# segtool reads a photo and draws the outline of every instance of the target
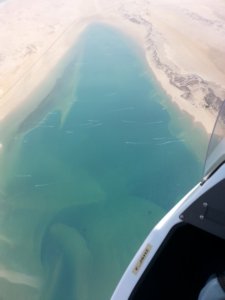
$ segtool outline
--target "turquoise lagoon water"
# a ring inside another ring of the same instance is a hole
[[[149,71],[142,52],[133,41],[114,29],[100,24],[96,24],[89,27],[83,34],[73,52],[71,62],[54,88],[38,109],[29,116],[18,129],[16,137],[10,146],[16,149],[12,157],[8,156],[8,169],[4,170],[7,175],[2,186],[0,248],[0,261],[8,273],[8,279],[0,277],[0,296],[6,299],[37,299],[62,300],[109,299],[117,283],[130,260],[154,224],[199,180],[202,165],[188,145],[185,136],[185,128],[179,129],[182,122],[181,113],[168,110],[164,104],[167,99]],[[193,129],[193,137],[199,134],[183,114],[186,128]]]

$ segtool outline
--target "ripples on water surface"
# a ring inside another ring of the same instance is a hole
[[[104,300],[109,298],[128,263],[151,228],[162,216],[191,186],[197,182],[200,174],[200,164],[187,146],[183,134],[173,135],[169,129],[171,125],[171,117],[161,104],[161,98],[166,98],[149,72],[141,52],[129,39],[110,27],[96,24],[88,28],[81,38],[74,51],[73,59],[53,90],[34,113],[30,115],[18,129],[19,138],[15,142],[16,146],[12,157],[8,159],[8,170],[1,193],[1,212],[0,259],[2,267],[0,273],[0,294],[5,300],[20,299],[82,300],[89,299]],[[49,112],[49,103],[57,103]]]

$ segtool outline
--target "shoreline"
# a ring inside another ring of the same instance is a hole
[[[216,118],[216,117],[223,100],[225,100],[225,75],[224,78],[224,85],[222,86],[214,82],[208,81],[195,73],[181,73],[182,70],[177,71],[177,68],[171,65],[162,63],[161,60],[163,58],[157,50],[158,45],[154,44],[157,43],[151,37],[151,33],[153,25],[149,21],[142,20],[143,24],[144,24],[142,28],[137,28],[133,29],[128,22],[126,22],[127,28],[122,27],[122,30],[134,39],[144,51],[146,60],[150,71],[153,75],[163,90],[171,100],[171,102],[176,104],[180,110],[185,112],[192,117],[193,121],[196,125],[200,124],[209,136],[212,132]],[[132,19],[133,22],[140,25],[141,21]],[[119,22],[113,27],[120,28]],[[113,22],[105,22],[112,25],[113,25]],[[128,21],[133,17],[129,16]]]
[[[203,41],[200,46],[192,41],[189,52],[185,49],[187,57],[194,52],[193,57],[189,58],[189,63],[183,63],[182,57],[174,60],[174,56],[182,56],[176,47],[183,39],[189,39],[193,32],[187,32],[187,28],[181,28],[179,32],[175,31],[173,27],[179,23],[183,17],[187,18],[187,26],[192,22],[199,26],[200,34],[210,21],[210,16],[201,17],[199,12],[190,12],[184,7],[166,5],[163,0],[157,3],[141,0],[140,5],[128,5],[127,0],[120,1],[116,0],[114,6],[105,3],[100,0],[92,0],[87,8],[80,2],[77,6],[80,10],[73,18],[69,15],[69,21],[61,27],[60,33],[56,30],[52,33],[55,37],[47,48],[43,46],[38,56],[38,44],[30,43],[30,40],[25,40],[26,50],[24,58],[20,58],[22,64],[15,74],[12,67],[10,76],[2,81],[3,76],[0,72],[0,119],[3,129],[7,127],[7,133],[11,130],[9,125],[12,121],[15,128],[15,116],[18,116],[17,125],[31,112],[37,107],[48,93],[52,89],[63,70],[64,64],[56,71],[58,64],[65,59],[67,54],[87,26],[96,21],[110,25],[127,34],[143,49],[148,68],[164,91],[179,108],[191,116],[196,124],[201,124],[207,133],[211,133],[220,106],[225,97],[225,76],[219,71],[218,63],[223,60],[219,56],[212,67],[210,55],[211,50],[207,49],[205,56],[210,53],[209,57],[204,57],[203,61],[195,62],[195,57],[204,45],[209,48],[208,41]],[[225,25],[222,26],[219,19],[209,24],[216,33],[216,37],[210,37],[210,42],[213,38],[217,43],[217,49],[220,45],[218,39],[225,30]],[[9,14],[14,14],[17,18],[14,24],[18,24],[19,15],[10,10],[18,5],[19,0],[4,3],[3,9]],[[13,86],[9,86],[9,91],[4,93],[4,82],[9,82],[13,77],[18,78]],[[38,95],[29,100],[35,91],[44,83],[44,87]],[[35,5],[42,11],[45,7],[44,0]],[[62,5],[62,0],[56,0],[56,6]],[[29,4],[28,0],[23,0],[24,8]],[[181,15],[175,20],[170,18],[174,17],[175,13]],[[208,58],[209,63],[208,70],[204,65]],[[221,46],[225,45],[225,39],[221,39]],[[16,50],[15,62],[19,62]],[[50,21],[48,29],[54,27]],[[156,13],[160,13],[161,18],[156,17]],[[71,10],[67,6],[66,13]],[[176,4],[177,0],[170,0]],[[12,75],[22,74],[18,77]],[[70,5],[72,0],[67,0]],[[165,22],[163,17],[168,17]],[[51,73],[51,79],[47,78]],[[220,0],[216,1],[222,5]],[[168,35],[170,39],[166,40]]]
[[[76,30],[74,30],[73,25],[66,29],[67,33],[59,36],[53,43],[33,64],[31,68],[25,70],[21,77],[14,83],[0,99],[0,107],[1,139],[0,141],[2,146],[2,140],[8,140],[12,134],[14,134],[17,127],[42,103],[49,93],[57,83],[58,78],[62,75],[63,71],[67,67],[70,60],[70,51],[74,46],[79,38],[80,34],[88,26],[88,22],[83,22],[78,25],[76,23]]]
[[[120,27],[120,25],[113,22],[103,21],[103,23],[113,26],[132,38],[133,38],[134,42],[138,43],[139,47],[143,50],[146,62],[148,68],[163,91],[168,97],[173,105],[174,104],[178,107],[181,112],[185,112],[192,118],[194,123],[198,126],[202,127],[206,133],[210,136],[212,132],[217,115],[217,111],[210,109],[208,109],[199,103],[194,103],[182,97],[182,90],[171,84],[170,79],[157,65],[152,57],[152,55],[147,48],[147,46],[143,39],[144,35],[144,30],[138,35],[138,30],[136,27],[136,32],[132,31],[128,28]]]
[[[225,26],[224,22],[225,14],[225,4],[220,0],[216,0],[216,2],[199,0],[199,5],[196,7],[194,0],[191,0],[191,4],[180,4],[179,0],[172,0],[169,5],[166,0],[151,1],[141,0],[140,5],[132,3],[135,7],[121,6],[114,15],[114,19],[104,21],[121,30],[133,38],[145,52],[145,56],[150,71],[154,76],[161,87],[171,100],[171,102],[177,104],[180,110],[185,112],[193,118],[193,122],[202,126],[209,136],[212,132],[217,115],[222,103],[225,99],[225,65],[224,54],[220,49],[225,49]],[[216,8],[223,11],[220,15],[216,13]],[[209,36],[205,35],[205,30],[208,30]],[[196,42],[195,38],[201,40]],[[183,42],[185,46],[180,46]]]

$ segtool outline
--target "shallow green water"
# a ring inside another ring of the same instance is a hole
[[[1,226],[0,245],[0,261],[10,273],[11,279],[15,280],[15,273],[23,284],[19,285],[0,278],[0,290],[4,299],[13,299],[12,292],[16,293],[16,299],[45,299],[58,300],[109,299],[118,281],[130,260],[153,225],[199,180],[202,166],[186,142],[185,127],[179,130],[170,130],[178,127],[182,122],[178,111],[168,111],[163,103],[167,100],[149,71],[140,51],[133,42],[116,30],[106,26],[96,24],[88,28],[81,38],[74,51],[73,59],[53,90],[34,113],[30,115],[18,129],[16,139],[9,145],[12,153],[6,157],[4,173],[2,177]],[[190,134],[191,123],[185,119],[186,125]],[[199,134],[193,126],[193,138]]]

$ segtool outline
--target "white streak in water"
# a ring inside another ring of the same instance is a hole
[[[59,112],[54,111],[53,112],[49,112],[48,115],[48,116],[55,115]]]
[[[134,110],[135,108],[131,106],[132,107],[126,107],[118,109],[112,110],[114,112],[124,111],[129,110]]]
[[[122,120],[123,123],[128,124],[132,124],[137,123],[137,121],[127,120]]]
[[[13,246],[13,241],[11,240],[7,237],[1,234],[0,235],[0,243],[3,243],[9,245],[9,246]]]
[[[128,145],[152,145],[152,143],[150,142],[138,142],[128,141],[123,142]]]
[[[155,121],[153,122],[147,122],[144,124],[151,125],[156,125],[164,123],[163,121]]]
[[[0,278],[3,278],[9,282],[16,284],[19,284],[24,285],[38,289],[40,288],[41,284],[41,283],[40,279],[34,276],[29,275],[15,271],[4,268],[6,267],[0,266]]]
[[[183,139],[176,139],[174,140],[169,140],[158,144],[156,145],[160,146],[176,143],[180,143],[186,141]]]
[[[30,178],[33,176],[30,174],[16,174],[16,176],[14,177],[21,178]]]
[[[47,184],[35,184],[34,187],[36,188],[40,188],[45,187],[50,185],[50,183],[45,183]]]
[[[72,130],[66,130],[65,132],[66,134],[70,134],[70,135],[74,133]]]
[[[152,140],[157,140],[155,141],[160,140],[164,140],[168,138],[166,137],[155,137],[157,138],[152,138]]]
[[[90,126],[91,123],[87,122],[89,123],[83,123],[79,124],[79,126],[84,127]]]
[[[82,123],[78,126],[86,127],[87,128],[91,128],[98,127],[103,125],[104,124],[98,121],[100,120],[88,120],[88,122],[86,123]]]
[[[92,124],[94,125],[90,126],[90,128],[94,127],[98,127],[103,125],[103,123],[98,123],[96,124]]]
[[[43,123],[44,124],[39,125],[40,128],[52,128],[50,129],[57,127],[54,125],[47,125]]]
[[[93,123],[99,123],[101,121],[94,119],[88,119],[88,122]]]

